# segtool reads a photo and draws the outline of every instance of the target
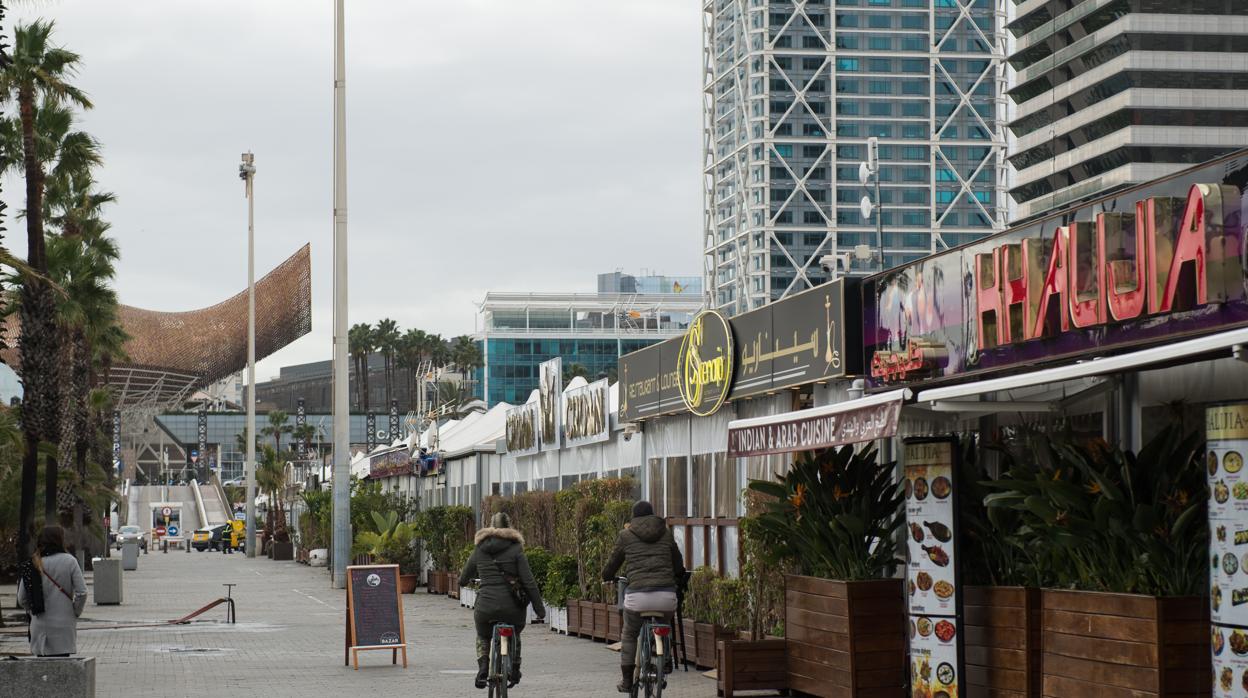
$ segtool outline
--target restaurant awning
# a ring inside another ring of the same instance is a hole
[[[971,411],[978,411],[978,396],[1004,391],[1014,390],[1145,369],[1155,365],[1172,363],[1186,359],[1192,360],[1207,355],[1248,357],[1244,350],[1248,343],[1248,328],[1242,328],[1114,356],[1100,357],[1072,364],[1015,375],[952,386],[921,390],[914,403],[944,412]],[[996,409],[1014,409],[1014,404],[1007,402],[995,402]]]
[[[728,457],[750,457],[818,449],[870,441],[895,435],[902,404],[911,397],[910,389],[900,389],[835,404],[773,415],[735,420],[729,423],[728,438]]]

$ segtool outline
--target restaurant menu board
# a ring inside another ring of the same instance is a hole
[[[907,585],[909,620],[911,683],[913,695],[936,695],[942,692],[950,698],[959,698],[958,687],[962,667],[956,550],[955,455],[956,442],[951,439],[918,439],[905,441],[904,450],[904,489],[906,501]]]
[[[404,644],[404,632],[402,620],[402,608],[398,582],[399,570],[397,565],[348,566],[348,614],[350,647],[355,648],[369,647],[376,648],[388,648]]]
[[[1248,403],[1211,407],[1206,409],[1206,435],[1207,441],[1206,470],[1211,498],[1208,511],[1210,531],[1210,566],[1211,642],[1214,670],[1214,696],[1243,698],[1248,695],[1248,472],[1244,471],[1244,459],[1248,454]]]

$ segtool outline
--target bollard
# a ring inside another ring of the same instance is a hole
[[[161,543],[162,553],[167,554],[168,552],[168,539],[162,538]]]

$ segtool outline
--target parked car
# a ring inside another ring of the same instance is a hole
[[[223,486],[234,487],[241,487],[245,486],[246,482],[245,478],[232,478],[234,479],[227,480],[222,483]]]
[[[222,539],[229,529],[229,524],[223,524],[217,526],[202,528],[195,531],[192,537],[191,545],[195,550],[200,551],[210,550],[216,551],[221,549]]]
[[[148,546],[148,533],[142,530],[139,526],[131,525],[125,525],[120,528],[115,539],[117,549],[121,550],[123,545],[127,542],[137,542],[142,550],[146,553]]]

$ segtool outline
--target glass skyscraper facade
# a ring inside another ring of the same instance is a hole
[[[475,339],[481,347],[484,363],[475,376],[475,394],[491,406],[500,402],[523,404],[538,386],[539,364],[560,356],[566,373],[574,371],[591,381],[604,377],[614,379],[619,356],[682,333],[703,305],[703,296],[695,290],[688,293],[646,293],[638,289],[648,276],[629,281],[629,292],[577,293],[489,293],[481,306]],[[668,284],[685,277],[664,277],[663,288],[672,288]],[[600,278],[599,284],[620,282],[618,278]]]
[[[848,273],[867,274],[980,238],[1005,226],[1006,216],[1004,156],[1004,0],[710,0],[704,4],[705,280],[713,306],[739,313],[809,288],[827,278],[818,260],[867,245],[874,258],[852,260]],[[866,160],[869,137],[879,141],[880,211],[863,218],[859,200],[875,191],[859,182],[859,163]],[[877,214],[883,227],[882,241],[877,237]]]

